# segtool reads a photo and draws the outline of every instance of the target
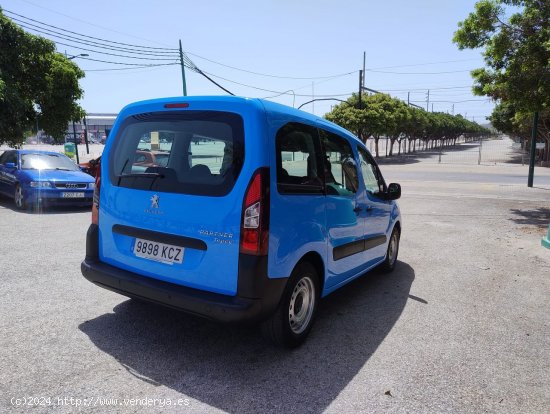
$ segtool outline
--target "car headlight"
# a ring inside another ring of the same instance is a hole
[[[30,184],[31,187],[36,188],[47,188],[52,187],[51,183],[47,181],[31,181]]]
[[[88,185],[88,189],[95,189],[95,183],[89,183]]]

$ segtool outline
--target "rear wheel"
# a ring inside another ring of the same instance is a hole
[[[399,248],[400,235],[400,231],[395,227],[392,232],[388,245],[385,261],[381,265],[382,271],[386,272],[390,272],[394,270],[397,260]]]
[[[277,345],[293,348],[303,343],[311,330],[317,309],[317,305],[319,301],[319,277],[315,268],[308,262],[302,262],[297,265],[289,279],[285,291],[277,309],[271,318],[264,322],[262,326],[262,331],[267,338]]]
[[[280,303],[276,311],[273,316],[262,324],[262,331],[266,337],[277,345],[293,348],[303,343],[310,331],[313,324],[319,299],[319,279],[315,267],[308,262],[302,262],[296,267],[292,273]]]
[[[15,188],[14,195],[14,202],[17,209],[22,210],[26,208],[26,205],[22,188],[18,183]]]

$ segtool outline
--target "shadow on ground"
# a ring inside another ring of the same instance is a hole
[[[409,297],[409,292],[415,276],[414,269],[401,261],[391,275],[371,273],[353,282],[322,301],[315,327],[304,345],[294,350],[277,349],[267,343],[256,328],[226,326],[138,301],[128,300],[116,306],[112,311],[78,326],[99,349],[113,357],[131,374],[149,383],[166,386],[206,404],[231,413],[252,412],[322,412],[338,396],[364,365],[386,337],[400,316]]]
[[[540,229],[544,229],[548,228],[550,221],[550,208],[541,207],[531,210],[510,209],[511,213],[517,216],[510,219],[510,220],[518,224],[524,225],[528,225],[536,227]]]

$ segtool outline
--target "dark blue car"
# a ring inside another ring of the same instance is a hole
[[[94,178],[83,172],[73,161],[63,154],[53,152],[26,150],[7,150],[0,157],[0,193],[13,198],[17,209],[25,209],[39,204],[44,205],[58,204],[80,206],[91,206],[95,182]]]

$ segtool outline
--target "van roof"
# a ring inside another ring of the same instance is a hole
[[[178,96],[140,101],[132,103],[123,108],[119,115],[126,117],[144,111],[159,110],[167,104],[174,103],[188,103],[199,102],[212,104],[220,106],[220,110],[227,110],[230,105],[248,105],[265,112],[269,117],[276,115],[287,115],[296,118],[301,118],[318,125],[346,135],[353,139],[359,140],[356,136],[349,131],[321,117],[285,105],[262,99],[233,96]]]

